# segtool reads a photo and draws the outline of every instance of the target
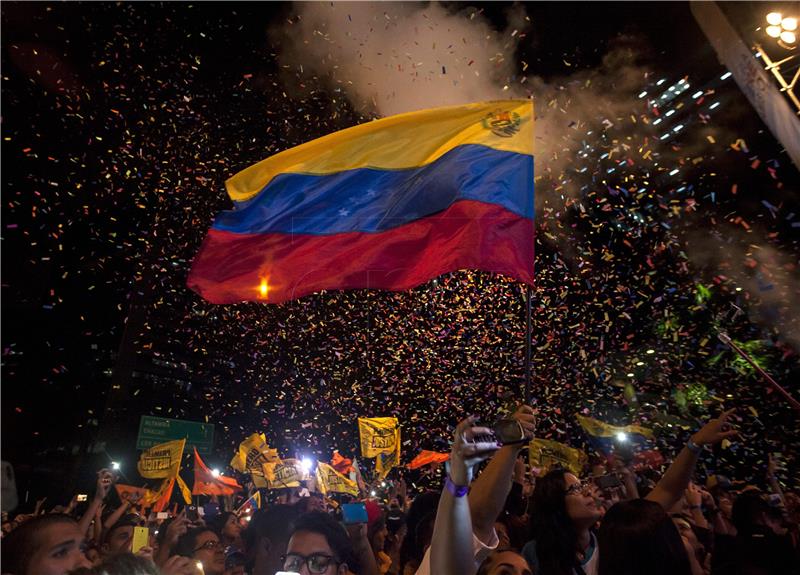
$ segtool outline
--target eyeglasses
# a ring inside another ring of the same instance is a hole
[[[565,495],[570,495],[583,494],[590,486],[589,484],[583,481],[580,481],[569,486],[565,491]]]
[[[222,549],[223,545],[220,541],[216,540],[209,540],[195,549],[194,548],[194,552],[202,550],[208,550],[210,551],[218,549]]]
[[[302,569],[303,565],[307,565],[310,572],[315,575],[321,575],[326,571],[332,562],[338,564],[333,556],[321,553],[316,553],[306,556],[294,553],[290,553],[282,557],[283,569],[287,571],[299,572]]]

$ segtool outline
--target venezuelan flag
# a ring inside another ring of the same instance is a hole
[[[187,285],[213,304],[255,300],[279,303],[326,289],[410,289],[441,274],[460,269],[477,269],[504,274],[528,283],[533,283],[533,103],[529,100],[507,100],[425,110],[380,119],[334,133],[272,156],[234,175],[225,183],[235,209],[219,214],[192,266]]]

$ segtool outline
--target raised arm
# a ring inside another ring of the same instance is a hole
[[[104,468],[97,472],[97,480],[95,494],[90,504],[78,523],[81,534],[86,534],[91,523],[97,512],[102,505],[110,490],[114,479],[113,473],[109,470]]]
[[[494,524],[504,507],[512,485],[512,479],[518,454],[524,444],[503,446],[495,455],[473,484],[469,494],[469,504],[471,515],[473,532],[477,538],[484,542],[490,540]],[[523,405],[519,407],[512,416],[520,425],[526,438],[532,439],[535,431],[535,416],[531,407]]]
[[[475,443],[473,438],[490,433],[489,429],[471,426],[476,419],[472,416],[460,422],[455,431],[446,484],[439,502],[430,551],[430,572],[443,575],[473,575],[476,571],[473,544],[473,531],[470,513],[470,504],[466,496],[467,487],[470,482],[474,465],[498,449],[497,443]]]
[[[687,444],[669,467],[664,475],[651,492],[647,495],[646,499],[659,503],[665,510],[669,510],[683,495],[693,475],[698,458],[705,445],[712,445],[736,434],[736,430],[730,430],[727,421],[734,411],[733,409],[725,412],[717,419],[713,419],[693,435]]]
[[[779,482],[776,475],[777,464],[772,454],[768,454],[768,458],[767,481],[770,487],[771,491],[779,496],[782,505],[786,508],[786,501]]]
[[[107,531],[117,523],[121,517],[127,513],[131,506],[131,500],[125,499],[118,508],[113,511],[106,519],[103,524],[103,529]]]

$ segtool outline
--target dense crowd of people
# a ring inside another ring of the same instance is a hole
[[[359,498],[314,492],[313,482],[304,487],[270,491],[262,508],[231,511],[232,500],[213,497],[206,505],[149,514],[131,497],[113,510],[106,508],[116,476],[108,469],[99,471],[95,495],[78,515],[76,500],[47,512],[38,505],[33,513],[3,518],[2,573],[12,575],[65,575],[69,574],[258,575],[292,574],[311,575],[452,575],[629,575],[640,574],[699,575],[781,575],[800,573],[800,496],[781,489],[771,465],[762,485],[745,485],[716,474],[703,487],[693,482],[696,465],[707,449],[725,440],[737,441],[727,411],[695,432],[665,469],[632,464],[618,455],[595,460],[585,479],[561,467],[539,471],[525,466],[521,448],[534,436],[536,423],[532,408],[521,405],[509,419],[518,427],[517,438],[497,435],[470,416],[456,425],[442,489],[413,492],[403,479],[388,482],[381,498],[369,485]],[[362,503],[366,515],[353,521],[342,514],[343,503]]]

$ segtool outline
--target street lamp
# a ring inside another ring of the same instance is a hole
[[[755,46],[759,56],[764,63],[767,71],[771,72],[781,86],[781,92],[785,92],[788,97],[794,105],[798,113],[800,113],[800,101],[794,93],[794,89],[800,77],[800,67],[796,67],[792,76],[792,68],[795,68],[796,62],[785,72],[781,72],[781,67],[798,58],[796,53],[774,62],[762,47],[757,42]],[[797,49],[797,38],[798,18],[794,16],[787,16],[779,12],[771,12],[766,15],[767,26],[764,31],[768,37],[775,39],[777,44],[783,49],[793,51]],[[788,76],[784,76],[788,71]]]

